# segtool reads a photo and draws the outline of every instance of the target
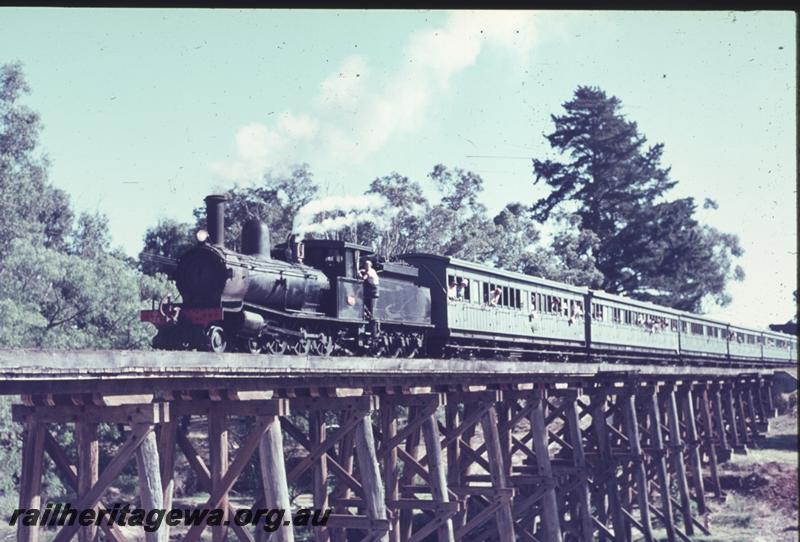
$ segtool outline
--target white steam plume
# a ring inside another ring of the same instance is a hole
[[[309,202],[299,209],[294,221],[293,232],[299,235],[333,233],[347,227],[352,227],[360,223],[368,222],[379,228],[385,227],[394,215],[394,210],[387,207],[387,202],[382,196],[374,194],[368,194],[359,196],[331,196]]]

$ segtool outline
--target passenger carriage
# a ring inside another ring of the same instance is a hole
[[[680,321],[680,346],[683,357],[687,359],[707,357],[724,358],[728,357],[728,323],[695,315],[685,312],[681,312]]]
[[[796,364],[798,360],[797,343],[797,338],[786,334],[770,331],[766,331],[761,333],[764,340],[763,351],[763,356],[765,360],[784,362],[793,362]]]
[[[591,345],[594,350],[634,350],[661,354],[678,355],[680,347],[680,342],[678,330],[680,312],[650,303],[636,300],[602,291],[592,290],[591,295]]]
[[[444,349],[457,342],[460,349],[475,352],[486,349],[508,351],[531,350],[534,346],[552,350],[572,351],[586,348],[584,309],[587,288],[572,286],[515,272],[506,271],[454,258],[422,253],[414,253],[401,256],[403,260],[418,268],[420,284],[430,288],[432,304],[432,323],[435,327],[429,341]],[[466,288],[452,290],[451,283],[466,282]],[[496,342],[503,346],[490,348],[487,342]]]
[[[727,330],[728,350],[732,361],[749,358],[762,358],[764,340],[763,333],[734,325],[728,325]]]

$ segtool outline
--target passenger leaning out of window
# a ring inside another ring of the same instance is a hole
[[[491,306],[496,306],[500,303],[502,295],[502,290],[499,286],[494,288],[491,292],[490,302],[489,302]]]
[[[452,300],[456,299],[457,293],[457,288],[455,280],[451,278],[449,281],[447,291],[448,299]]]
[[[583,318],[583,310],[581,304],[577,303],[579,304],[575,304],[574,308],[573,313],[569,320],[569,325],[571,325],[581,318]]]
[[[467,279],[462,278],[458,278],[456,286],[456,299],[463,301],[465,298],[465,293],[469,283]]]

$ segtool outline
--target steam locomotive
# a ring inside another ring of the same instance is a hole
[[[179,304],[166,299],[155,309],[141,312],[141,320],[153,323],[159,330],[152,343],[155,349],[263,352],[274,354],[353,355],[405,357],[424,356],[434,357],[581,360],[618,360],[692,364],[797,365],[797,337],[783,333],[755,330],[617,295],[504,270],[441,255],[414,253],[399,256],[402,261],[377,264],[380,281],[374,314],[365,313],[363,283],[359,269],[374,253],[369,247],[341,241],[291,238],[271,249],[268,227],[254,219],[243,224],[240,254],[225,247],[224,196],[206,197],[208,232],[198,231],[198,243],[179,258],[174,277],[183,302]]]
[[[360,264],[372,254],[370,247],[334,240],[310,239],[296,242],[292,239],[271,249],[268,227],[259,221],[250,219],[242,226],[240,254],[225,247],[224,196],[212,195],[205,198],[208,230],[198,232],[198,244],[179,257],[174,276],[183,303],[162,302],[157,309],[142,311],[140,320],[154,323],[159,330],[153,341],[153,348],[170,350],[201,349],[216,352],[232,351],[329,355],[335,352],[350,355],[384,355],[412,357],[423,353],[425,333],[432,327],[430,290],[419,285],[417,268],[401,263],[385,263],[381,266],[378,297],[373,318],[365,319],[363,287],[359,272]]]

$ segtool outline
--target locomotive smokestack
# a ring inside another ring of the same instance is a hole
[[[224,217],[225,203],[227,199],[225,195],[208,195],[205,199],[207,214],[207,225],[209,236],[209,242],[214,245],[224,247],[225,243],[225,221]]]

